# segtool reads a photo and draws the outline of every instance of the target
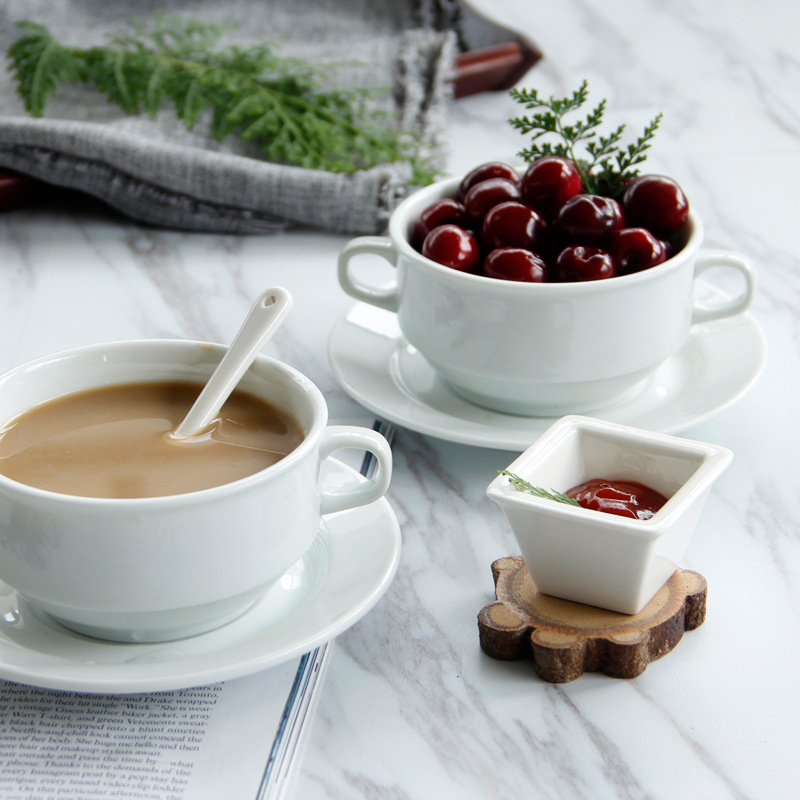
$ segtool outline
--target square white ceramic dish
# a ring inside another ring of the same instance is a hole
[[[500,505],[506,515],[537,588],[546,594],[627,614],[639,613],[674,572],[686,549],[711,486],[733,456],[726,448],[576,415],[561,418],[507,468],[535,486],[562,493],[590,479],[633,480],[650,487],[668,498],[667,503],[649,520],[638,520],[539,498],[514,488],[506,477],[500,475],[488,486],[487,495]]]

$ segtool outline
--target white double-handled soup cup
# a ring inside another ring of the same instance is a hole
[[[368,428],[327,426],[327,405],[318,387],[296,370],[275,360],[259,355],[238,386],[290,413],[300,423],[306,438],[281,461],[251,476],[223,485],[179,495],[131,499],[97,498],[59,494],[25,485],[0,475],[0,578],[35,606],[70,628],[100,638],[121,641],[163,641],[192,635],[218,627],[241,614],[307,551],[320,530],[321,516],[376,501],[386,492],[391,474],[391,451],[385,439]],[[163,380],[206,381],[224,353],[222,346],[190,341],[152,340],[102,344],[59,353],[19,366],[0,376],[0,423],[5,423],[36,405],[62,395],[108,385]],[[367,449],[377,457],[377,473],[367,482],[355,477],[351,487],[334,491],[319,485],[321,462],[339,448]]]
[[[488,487],[487,495],[501,506],[512,528],[534,583],[544,594],[633,615],[642,610],[679,566],[711,487],[733,456],[727,448],[582,416],[566,416],[556,422],[507,469],[540,489],[562,493],[591,479],[634,481],[657,491],[668,499],[665,505],[646,521],[547,500],[516,489],[505,476],[497,476]]]
[[[663,264],[634,274],[596,281],[534,284],[499,280],[457,271],[424,258],[411,244],[414,222],[425,208],[441,197],[454,197],[460,180],[450,179],[431,185],[405,199],[391,215],[388,237],[360,237],[349,242],[339,256],[339,281],[344,290],[354,298],[397,313],[399,326],[407,339],[454,389],[467,400],[496,411],[525,415],[555,415],[593,410],[623,399],[661,363],[680,349],[693,325],[742,313],[750,305],[754,290],[754,272],[746,259],[733,253],[700,250],[704,230],[698,217],[691,212],[680,251]],[[716,265],[740,270],[747,284],[740,296],[709,307],[698,307],[693,298],[695,278]],[[357,275],[352,262],[356,255],[380,255],[396,267],[396,283],[388,288],[374,285]]]

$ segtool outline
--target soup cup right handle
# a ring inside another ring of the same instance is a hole
[[[350,260],[357,255],[377,255],[386,259],[392,266],[396,266],[397,253],[391,240],[385,237],[365,236],[351,240],[342,250],[338,259],[338,276],[340,284],[346,293],[357,299],[375,306],[394,312],[398,311],[399,303],[399,291],[397,285],[389,288],[383,288],[372,286],[358,279],[350,271]]]
[[[736,253],[721,251],[702,251],[698,253],[694,274],[695,279],[707,270],[716,267],[724,267],[736,269],[744,276],[746,284],[742,293],[738,296],[724,302],[706,306],[695,305],[692,312],[691,325],[707,322],[737,315],[747,310],[753,299],[755,291],[755,274],[751,263],[744,257]]]
[[[321,496],[320,513],[324,515],[368,504],[383,497],[389,485],[392,472],[392,452],[389,444],[383,436],[375,431],[355,426],[329,426],[323,432],[320,447],[320,462],[339,449],[351,448],[368,451],[375,456],[377,464],[373,475],[369,480],[354,482],[343,489],[323,490]]]

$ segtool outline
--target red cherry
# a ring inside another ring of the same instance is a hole
[[[496,161],[486,163],[479,166],[470,171],[463,179],[459,187],[458,198],[462,200],[464,199],[468,190],[474,185],[480,182],[493,178],[502,178],[515,183],[519,183],[519,176],[516,170],[506,163]]]
[[[558,240],[564,245],[580,244],[603,247],[612,233],[624,226],[624,215],[618,203],[611,198],[597,195],[579,194],[566,201],[554,218],[553,229]]]
[[[537,212],[525,204],[515,201],[506,201],[491,208],[484,218],[481,234],[481,240],[485,252],[502,247],[513,247],[529,249],[538,252],[545,246],[546,224]]]
[[[688,200],[678,184],[670,178],[659,175],[642,175],[631,180],[623,195],[622,202],[629,225],[646,228],[658,237],[667,237],[679,230],[687,222],[689,210]]]
[[[543,156],[532,163],[519,182],[523,201],[541,213],[546,220],[551,220],[565,202],[583,191],[581,177],[574,162],[559,156]]]
[[[661,241],[657,239],[645,228],[632,228],[620,229],[612,235],[609,241],[609,249],[617,265],[618,274],[625,275],[641,271],[662,263],[667,260],[667,252]]]
[[[555,266],[556,280],[560,282],[573,282],[605,279],[615,277],[617,273],[614,260],[608,252],[599,248],[581,245],[566,247],[557,257]]]
[[[581,507],[641,520],[650,519],[668,500],[656,491],[640,483],[631,481],[611,481],[603,479],[592,479],[567,491],[566,494],[577,501]]]
[[[464,272],[476,272],[480,262],[480,253],[477,241],[472,234],[453,224],[444,224],[433,229],[426,237],[423,244],[422,253],[425,257],[445,266]]]
[[[484,261],[483,268],[484,273],[487,277],[511,281],[541,283],[546,281],[546,264],[540,256],[526,249],[511,247],[503,247],[492,250]]]
[[[492,178],[473,185],[468,191],[463,202],[469,218],[476,223],[480,224],[490,209],[502,202],[513,200],[518,201],[520,197],[520,192],[516,183],[503,178]]]
[[[453,224],[463,227],[467,224],[466,210],[462,204],[451,198],[443,198],[436,201],[421,212],[414,226],[413,243],[416,248],[420,249],[425,238],[432,229],[443,224]]]

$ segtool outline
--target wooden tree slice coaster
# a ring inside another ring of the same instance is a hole
[[[478,616],[481,649],[491,656],[505,661],[532,657],[536,674],[545,681],[559,683],[571,681],[588,671],[602,671],[614,678],[632,678],[642,673],[650,662],[670,652],[679,642],[685,631],[697,628],[705,620],[707,587],[706,579],[697,572],[678,569],[642,611],[635,615],[627,615],[552,597],[538,591],[522,556],[501,558],[492,564],[497,601],[485,606]]]

